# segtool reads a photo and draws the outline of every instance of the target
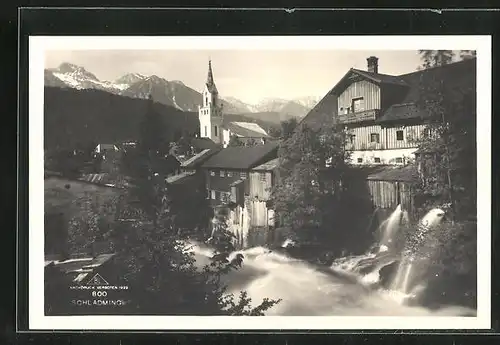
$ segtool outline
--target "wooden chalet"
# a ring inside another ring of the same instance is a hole
[[[367,71],[351,68],[344,76],[306,116],[300,123],[318,130],[325,123],[335,123],[344,125],[349,134],[347,149],[351,151],[351,164],[361,167],[381,167],[372,174],[368,174],[364,178],[370,192],[373,208],[393,209],[399,204],[409,209],[412,204],[410,186],[419,180],[418,171],[415,165],[415,154],[419,146],[419,142],[427,132],[427,124],[433,120],[423,104],[434,101],[424,99],[423,90],[429,90],[434,84],[439,84],[448,90],[447,96],[462,94],[461,90],[475,88],[476,72],[476,58],[401,75],[391,75],[379,73],[378,58],[372,56],[367,59]]]

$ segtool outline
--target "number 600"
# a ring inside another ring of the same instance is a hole
[[[93,291],[92,294],[93,297],[105,297],[107,296],[107,292],[105,291]]]

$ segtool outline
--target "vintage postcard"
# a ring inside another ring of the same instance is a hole
[[[29,325],[31,329],[90,330],[371,329],[490,329],[491,222],[490,217],[491,66],[490,37],[475,36],[131,37],[36,37],[29,40]]]

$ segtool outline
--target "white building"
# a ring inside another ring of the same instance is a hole
[[[269,137],[268,133],[258,124],[250,122],[224,122],[223,106],[216,86],[214,81],[211,62],[209,61],[208,75],[202,95],[202,104],[199,108],[200,138],[210,138],[214,142],[226,148],[232,136],[235,136],[245,143],[250,141],[265,142],[265,139]]]

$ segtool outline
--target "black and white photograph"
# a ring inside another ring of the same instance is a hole
[[[489,37],[484,36],[140,37],[42,37],[30,37],[29,161],[30,189],[29,276],[29,293],[30,325],[39,329],[426,329],[490,328],[491,223],[490,216],[491,57]]]

